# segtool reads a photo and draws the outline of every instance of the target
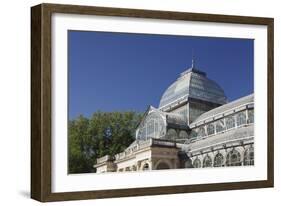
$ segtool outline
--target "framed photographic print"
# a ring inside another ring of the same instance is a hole
[[[269,18],[159,11],[50,4],[41,4],[31,8],[31,136],[31,197],[42,202],[68,200],[180,193],[241,189],[273,187],[274,172],[273,111],[273,19]]]

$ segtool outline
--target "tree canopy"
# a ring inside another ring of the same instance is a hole
[[[135,129],[142,116],[140,113],[132,112],[104,112],[98,111],[93,114],[91,118],[86,118],[81,115],[77,118],[69,121],[68,128],[68,167],[69,173],[84,173],[95,172],[95,168],[92,167],[96,163],[96,159],[108,154],[112,156],[123,151],[127,147],[134,141],[134,135]]]

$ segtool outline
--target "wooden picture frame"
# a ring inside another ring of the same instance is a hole
[[[234,16],[208,14],[160,11],[97,7],[72,5],[45,4],[41,4],[31,8],[31,198],[44,202],[55,201],[75,200],[99,198],[120,197],[147,195],[153,195],[183,193],[213,191],[243,189],[273,187],[274,181],[274,141],[273,137],[274,133],[274,99],[273,52],[274,20],[269,18]],[[87,191],[54,193],[51,189],[52,179],[51,160],[51,140],[52,130],[51,132],[52,115],[51,111],[52,93],[51,63],[52,59],[51,50],[51,16],[55,13],[107,16],[120,17],[128,17],[153,19],[177,20],[199,22],[214,22],[238,24],[263,25],[267,27],[267,58],[268,92],[267,101],[268,105],[267,110],[268,119],[267,126],[267,179],[259,181],[251,181],[220,183],[211,184],[177,185],[155,187],[127,189],[118,189]]]

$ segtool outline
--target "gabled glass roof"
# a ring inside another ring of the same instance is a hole
[[[192,98],[201,100],[218,104],[223,104],[227,103],[227,99],[222,88],[214,81],[207,78],[206,73],[203,72],[192,67],[181,74],[179,78],[172,84],[168,88],[164,93],[160,101],[159,108],[163,107],[168,106],[179,101],[182,101],[183,99]]]
[[[225,112],[230,112],[228,111],[236,109],[239,107],[252,104],[254,103],[254,94],[250,94],[250,95],[243,97],[228,103],[213,109],[204,113],[198,117],[195,121],[190,124],[190,127],[194,127],[197,124],[201,122],[212,118],[215,116],[224,115]]]

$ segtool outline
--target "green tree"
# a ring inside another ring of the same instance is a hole
[[[95,172],[93,166],[98,158],[108,154],[112,156],[122,151],[134,141],[134,133],[136,125],[140,120],[142,115],[134,112],[103,112],[99,111],[94,113],[90,119],[80,116],[76,119],[69,122],[69,173],[78,173]]]
[[[69,121],[68,132],[69,143],[68,147],[69,173],[78,173],[81,171],[90,172],[92,169],[89,164],[90,161],[91,163],[91,153],[89,153],[87,145],[89,145],[90,141],[90,136],[88,132],[89,124],[89,120],[83,116],[79,116],[77,119]]]

